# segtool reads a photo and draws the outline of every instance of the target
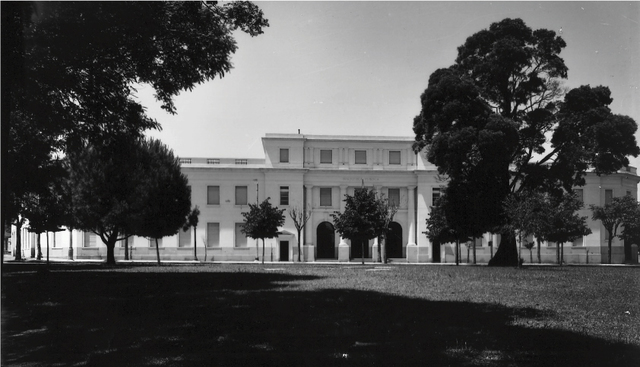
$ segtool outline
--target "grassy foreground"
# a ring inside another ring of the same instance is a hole
[[[431,266],[293,265],[217,265],[121,266],[110,268],[98,265],[56,264],[46,273],[43,265],[5,264],[2,279],[2,366],[353,366],[640,366],[640,268],[565,267],[530,267],[519,270],[510,268]]]

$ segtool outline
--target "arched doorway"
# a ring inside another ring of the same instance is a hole
[[[440,263],[441,261],[441,246],[440,242],[434,241],[432,243],[431,241],[432,249],[432,261],[435,263]]]
[[[336,259],[335,250],[335,233],[334,228],[332,224],[328,222],[323,222],[318,225],[317,230],[317,259]]]
[[[402,228],[400,224],[396,222],[391,222],[389,225],[386,244],[386,252],[388,258],[403,258],[403,249]]]

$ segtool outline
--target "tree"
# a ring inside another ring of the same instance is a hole
[[[460,236],[450,227],[446,217],[445,208],[447,199],[446,194],[440,197],[431,209],[429,217],[426,220],[426,226],[427,230],[425,233],[430,242],[435,243],[456,243],[456,265],[459,265],[459,259],[458,248]]]
[[[380,214],[382,221],[380,222],[381,226],[380,231],[378,237],[378,257],[380,262],[386,263],[388,258],[387,252],[388,250],[388,246],[386,246],[388,235],[390,229],[389,227],[394,217],[398,210],[398,203],[393,203],[387,198],[381,196],[377,198],[378,210]],[[381,251],[382,243],[385,242],[385,247],[384,260]]]
[[[536,244],[532,241],[527,241],[526,243],[525,241],[524,247],[529,250],[530,254],[530,263],[534,263],[533,262],[532,250],[535,245]]]
[[[618,237],[623,238],[623,235],[618,234],[619,227],[624,223],[626,218],[631,218],[635,216],[638,205],[637,201],[630,195],[626,195],[623,197],[615,197],[608,203],[603,206],[590,205],[593,220],[600,220],[608,234],[608,263],[611,264],[611,254],[613,238]]]
[[[289,215],[293,221],[297,231],[298,255],[298,262],[302,261],[301,260],[301,232],[304,227],[311,216],[311,212],[303,210],[297,207],[292,207],[289,211]]]
[[[278,236],[278,227],[284,226],[285,218],[283,213],[285,209],[278,209],[277,207],[273,207],[269,201],[269,197],[259,204],[248,204],[250,209],[249,212],[242,212],[243,217],[245,218],[243,227],[241,231],[251,238],[256,239],[261,239],[263,245],[262,262],[264,265],[265,251],[265,238],[274,238]]]
[[[551,196],[549,205],[550,211],[548,218],[550,225],[546,237],[550,241],[558,243],[557,249],[558,263],[562,265],[564,258],[564,243],[568,242],[572,242],[591,233],[591,231],[586,223],[587,216],[582,217],[576,212],[584,206],[581,201],[576,198],[575,193],[571,192],[558,197]]]
[[[248,2],[236,2],[221,4],[206,2],[2,2],[2,145],[2,223],[12,222],[17,224],[22,201],[38,182],[38,170],[58,153],[82,148],[88,143],[94,146],[109,144],[120,136],[141,137],[145,129],[159,128],[158,123],[145,115],[144,109],[133,97],[135,83],[146,83],[153,87],[165,110],[176,114],[173,97],[183,90],[189,90],[199,83],[223,76],[232,69],[231,55],[238,49],[232,33],[238,29],[252,36],[258,36],[268,24],[260,8]]]
[[[638,125],[630,117],[612,114],[608,106],[612,101],[609,88],[584,86],[565,92],[560,80],[567,78],[567,68],[559,54],[566,44],[554,31],[543,29],[533,31],[520,19],[505,19],[469,37],[459,49],[455,63],[448,68],[436,70],[430,77],[428,86],[421,98],[422,110],[414,120],[415,152],[426,150],[427,159],[438,167],[439,173],[448,177],[450,183],[456,181],[481,194],[488,190],[496,205],[485,210],[492,215],[493,223],[488,220],[484,223],[487,232],[507,223],[501,204],[510,193],[537,191],[555,193],[583,185],[585,172],[591,166],[597,174],[611,174],[629,163],[627,156],[640,154],[634,135]],[[503,241],[489,265],[516,265],[518,261],[517,249],[511,233],[503,233]]]
[[[345,195],[345,213],[335,212],[331,215],[337,232],[343,237],[355,242],[360,242],[363,256],[362,262],[364,265],[364,242],[383,235],[384,231],[388,230],[389,218],[388,206],[380,202],[385,200],[378,197],[374,191],[363,187],[354,189],[354,195]]]
[[[124,139],[106,146],[88,146],[82,150],[69,155],[69,190],[72,200],[73,228],[96,233],[107,246],[107,264],[115,264],[114,250],[116,242],[132,235],[147,236],[155,239],[174,234],[181,228],[190,208],[190,196],[186,177],[181,173],[179,163],[170,150],[157,140],[130,140]]]
[[[186,232],[191,227],[193,227],[194,233],[194,260],[197,261],[197,233],[196,233],[198,222],[198,217],[200,213],[198,206],[197,206],[188,214],[182,229]],[[205,252],[206,250],[206,243],[205,245]]]
[[[625,255],[625,261],[629,263],[632,259],[631,246],[633,244],[640,245],[640,203],[636,201],[636,206],[630,205],[633,209],[628,212],[623,221],[623,228],[621,233],[621,237],[624,241]]]

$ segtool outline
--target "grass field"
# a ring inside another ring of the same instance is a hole
[[[640,268],[617,267],[526,267],[522,269],[463,266],[411,266],[313,265],[309,264],[122,266],[109,268],[99,265],[55,264],[46,272],[43,265],[4,264],[2,280],[2,366],[355,366],[640,366]]]

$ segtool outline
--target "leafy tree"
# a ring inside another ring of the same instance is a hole
[[[572,191],[560,197],[551,197],[549,208],[551,208],[549,215],[550,227],[546,237],[550,241],[558,243],[557,249],[558,263],[562,265],[564,258],[564,243],[568,242],[572,242],[591,233],[591,231],[586,223],[587,216],[581,217],[577,212],[584,205],[580,202]]]
[[[93,146],[106,145],[122,136],[141,137],[144,130],[159,127],[158,123],[145,115],[143,107],[133,98],[135,83],[146,83],[153,87],[165,110],[176,114],[173,97],[183,90],[190,90],[197,84],[222,76],[232,69],[231,56],[237,49],[233,34],[237,29],[253,36],[259,35],[268,24],[260,8],[249,2],[214,3],[200,2],[2,2],[2,132],[0,136],[2,140],[2,223],[19,223],[20,212],[26,196],[37,191],[39,169],[58,153],[82,148],[88,143]]]
[[[298,253],[298,262],[302,261],[301,260],[301,232],[304,227],[311,216],[311,212],[303,210],[297,207],[292,207],[289,211],[289,215],[293,221],[297,231]]]
[[[378,236],[378,257],[380,262],[386,262],[388,257],[387,253],[388,249],[388,246],[386,246],[386,242],[388,238],[388,234],[390,229],[389,227],[394,217],[398,210],[398,205],[389,201],[389,199],[382,196],[378,198],[378,211],[382,218],[381,225],[382,227]],[[384,261],[382,256],[381,249],[384,240],[385,248]]]
[[[615,197],[608,203],[603,206],[590,205],[593,220],[600,220],[608,234],[608,263],[611,264],[611,251],[613,238],[618,237],[622,239],[624,238],[622,234],[618,234],[618,229],[624,223],[626,218],[633,218],[637,212],[638,203],[631,195],[626,195],[623,197]]]
[[[182,229],[186,232],[191,227],[193,227],[194,233],[194,260],[197,261],[197,226],[199,221],[198,217],[200,213],[198,206],[197,206],[188,214]],[[206,250],[206,243],[205,245],[205,252]]]
[[[140,162],[145,168],[145,173],[138,188],[142,200],[138,202],[138,211],[132,219],[133,228],[131,233],[155,239],[158,266],[160,264],[160,258],[158,244],[158,238],[177,234],[184,225],[185,217],[190,214],[191,202],[191,194],[187,177],[181,172],[179,160],[167,146],[155,139],[146,139],[140,143]]]
[[[389,213],[387,205],[380,202],[385,200],[378,197],[374,191],[363,187],[355,189],[353,196],[349,195],[345,195],[345,213],[335,212],[331,215],[337,232],[344,238],[350,239],[353,243],[357,241],[361,243],[362,253],[364,256],[364,242],[380,236],[388,229],[389,219]],[[364,257],[361,262],[364,264]]]
[[[439,173],[477,192],[491,198],[495,205],[484,208],[490,216],[484,223],[486,232],[504,225],[507,221],[501,204],[510,193],[540,191],[554,193],[584,184],[584,176],[588,167],[593,167],[597,174],[611,174],[629,163],[627,156],[640,154],[634,135],[638,125],[630,117],[612,114],[608,106],[612,101],[608,87],[581,86],[566,93],[560,81],[567,77],[568,69],[559,54],[566,44],[554,31],[543,29],[533,31],[520,19],[507,18],[469,37],[459,49],[455,63],[448,68],[436,70],[430,77],[428,86],[421,98],[422,110],[414,120],[415,152],[426,150],[427,159],[438,167]],[[517,249],[511,233],[503,233],[503,241],[489,265],[516,265],[518,261]]]
[[[241,231],[251,238],[256,239],[261,239],[263,246],[262,262],[264,265],[265,251],[265,238],[274,238],[278,236],[278,227],[284,226],[285,218],[283,213],[285,209],[278,209],[277,207],[273,207],[269,201],[269,197],[259,204],[249,204],[250,212],[242,212],[243,217],[245,218],[243,227]]]
[[[625,261],[631,261],[632,255],[631,250],[631,245],[634,244],[640,245],[640,203],[636,201],[635,207],[632,205],[630,205],[631,208],[625,217],[623,221],[623,227],[621,235],[624,242],[625,254]]]

